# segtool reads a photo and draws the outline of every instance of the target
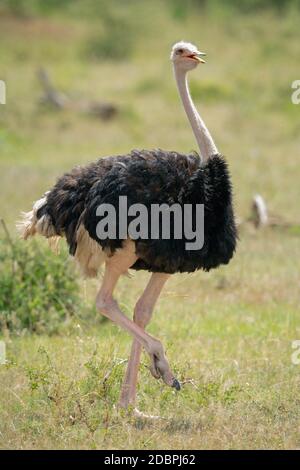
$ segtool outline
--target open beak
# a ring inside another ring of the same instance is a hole
[[[201,58],[204,56],[206,56],[206,53],[198,51],[197,53],[193,54],[192,54],[189,56],[188,57],[201,63],[205,63],[205,60]]]

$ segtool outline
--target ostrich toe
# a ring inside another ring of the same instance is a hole
[[[151,363],[150,367],[150,371],[154,378],[158,379],[160,378],[169,386],[175,388],[178,392],[181,388],[180,383],[174,376],[171,371],[170,367],[166,358],[162,351],[157,352],[150,354]]]

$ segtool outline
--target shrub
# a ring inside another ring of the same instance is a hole
[[[105,28],[103,32],[92,35],[88,40],[85,46],[84,54],[90,59],[97,60],[101,59],[118,60],[122,59],[123,60],[127,59],[132,56],[136,37],[135,30],[132,26],[131,22],[128,18],[111,16],[107,13],[105,21]]]
[[[74,270],[64,251],[59,255],[55,255],[48,249],[42,249],[36,241],[27,242],[15,241],[7,237],[0,239],[0,329],[7,329],[12,332],[19,333],[25,331],[41,333],[56,333],[61,325],[69,320],[80,303],[78,283]]]

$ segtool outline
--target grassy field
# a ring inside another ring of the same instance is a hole
[[[58,14],[20,18],[6,14],[0,17],[0,76],[7,84],[7,105],[0,105],[0,158],[1,216],[5,219],[11,234],[15,235],[14,223],[21,210],[27,210],[63,171],[101,156],[127,152],[131,149],[158,147],[186,152],[197,147],[179,102],[169,59],[171,43],[183,38],[194,42],[207,52],[207,64],[191,75],[191,86],[197,105],[222,152],[228,157],[233,179],[236,212],[240,220],[248,219],[252,196],[257,192],[264,196],[272,212],[293,223],[299,223],[300,137],[299,129],[300,107],[291,103],[291,83],[299,78],[299,12],[289,11],[280,16],[272,11],[244,14],[217,10],[204,13],[193,5],[186,14],[169,10],[165,3],[141,2],[121,13],[128,35],[126,48],[118,52],[120,37],[110,37],[114,60],[100,57],[96,34],[105,28],[99,17]],[[300,448],[299,405],[300,366],[291,364],[292,340],[300,339],[299,274],[300,243],[299,230],[268,229],[257,231],[248,223],[241,226],[238,251],[231,264],[214,272],[174,276],[165,289],[148,330],[164,342],[170,362],[183,384],[182,392],[177,393],[154,380],[148,371],[148,358],[144,354],[140,374],[138,408],[145,412],[160,415],[165,418],[156,422],[140,421],[115,408],[131,340],[128,335],[107,321],[96,327],[79,319],[59,335],[12,334],[4,329],[1,337],[6,341],[8,364],[0,366],[0,447],[7,449],[23,448],[147,449],[270,448]],[[47,68],[56,86],[75,99],[106,99],[119,107],[118,117],[107,122],[69,110],[57,111],[41,108],[38,103],[42,92],[35,73],[41,65]],[[132,279],[122,278],[117,290],[117,297],[128,316],[148,279],[147,273],[136,273]],[[81,281],[81,295],[86,305],[92,305],[99,281]]]

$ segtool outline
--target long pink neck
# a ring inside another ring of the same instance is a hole
[[[200,153],[204,161],[206,161],[214,154],[219,153],[210,133],[195,107],[190,94],[187,79],[187,75],[186,71],[180,69],[174,65],[174,71],[177,84],[179,92],[185,111],[190,122],[192,128],[199,147]]]

